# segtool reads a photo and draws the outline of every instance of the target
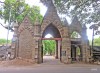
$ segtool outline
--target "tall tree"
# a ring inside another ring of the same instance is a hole
[[[100,21],[100,0],[52,0],[54,3],[56,7],[56,9],[57,9],[59,14],[62,14],[66,16],[64,17],[69,16],[71,19],[75,16],[77,16],[83,25],[84,24],[96,23]],[[40,1],[46,5],[49,3],[47,2],[51,0],[42,0]]]
[[[2,7],[0,11],[0,18],[4,19],[6,23],[7,22],[9,21],[9,18],[11,23],[10,27],[12,27],[14,22],[17,21],[19,23],[21,23],[26,15],[28,15],[32,23],[34,24],[34,23],[37,18],[40,23],[42,20],[42,15],[40,13],[40,8],[36,6],[30,7],[27,3],[26,5],[25,0],[5,0],[3,4],[2,3]]]

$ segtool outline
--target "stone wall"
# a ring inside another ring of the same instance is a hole
[[[30,32],[26,29],[25,31],[24,29],[23,33],[22,31],[19,37],[19,48],[18,52],[19,50],[18,56],[24,58],[30,59],[34,58],[35,49],[34,48],[34,41],[32,36]],[[32,58],[32,56],[33,56],[33,57]]]
[[[35,62],[35,48],[34,44],[35,46],[34,33],[33,26],[30,21],[28,17],[26,16],[23,21],[18,28],[18,33],[17,31],[18,37],[18,41],[17,45],[18,47],[16,49],[17,53],[16,51],[17,55],[16,53],[17,57],[18,57],[26,59],[33,59]]]
[[[16,36],[13,36],[17,38],[17,39],[14,44],[15,44],[15,48],[14,46],[13,50],[16,54],[15,53],[16,57],[19,57],[27,59],[32,59],[36,61],[38,63],[42,63],[43,61],[43,56],[42,51],[43,53],[41,38],[44,38],[42,37],[44,32],[49,25],[51,24],[55,27],[56,27],[59,32],[59,34],[62,36],[58,37],[54,37],[57,38],[62,38],[61,43],[61,62],[66,63],[71,63],[71,43],[70,34],[74,31],[76,31],[80,33],[81,35],[82,33],[81,34],[82,30],[82,27],[78,21],[78,20],[75,19],[73,22],[71,27],[73,27],[69,29],[69,26],[63,26],[57,13],[56,9],[52,3],[53,2],[50,2],[51,6],[50,4],[49,7],[43,19],[43,21],[41,25],[40,24],[36,22],[34,25],[34,27],[31,23],[28,17],[26,16],[22,23],[17,27],[19,28],[16,28],[14,32],[16,33]],[[80,41],[82,41],[82,49],[83,61],[87,61],[89,57],[88,45],[87,44],[89,43],[84,42],[84,39]],[[74,21],[76,22],[74,25]]]

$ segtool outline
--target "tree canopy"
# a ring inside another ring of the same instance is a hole
[[[62,14],[66,16],[64,17],[69,16],[72,20],[74,16],[77,16],[81,22],[81,24],[85,24],[96,23],[100,21],[100,0],[53,0],[53,4],[54,3],[59,14]],[[49,3],[47,2],[51,0],[42,0],[40,1],[46,5]]]
[[[40,23],[42,20],[42,15],[40,13],[40,8],[37,6],[30,7],[29,5],[25,3],[25,0],[5,0],[5,1],[0,4],[2,4],[0,8],[0,18],[5,20],[5,22],[10,22],[11,23],[10,27],[12,27],[14,22],[17,21],[19,23],[21,23],[26,15],[28,15],[33,25],[36,20],[37,19]]]

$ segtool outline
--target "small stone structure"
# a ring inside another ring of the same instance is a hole
[[[76,16],[75,18],[74,18],[70,26],[68,24],[66,20],[63,22],[65,22],[64,24],[66,25],[62,25],[62,23],[57,13],[56,9],[51,0],[49,2],[48,9],[43,19],[42,24],[41,24],[36,21],[34,25],[33,26],[31,22],[28,17],[28,16],[25,17],[23,21],[20,25],[16,24],[15,23],[14,30],[14,34],[12,44],[12,50],[11,54],[14,58],[18,58],[18,57],[26,59],[31,59],[36,63],[42,63],[43,61],[43,52],[42,54],[43,50],[42,43],[42,38],[45,38],[45,35],[49,33],[53,35],[55,39],[56,38],[60,38],[62,40],[57,40],[55,41],[60,42],[59,46],[57,46],[61,49],[59,50],[60,61],[63,63],[70,63],[72,62],[72,58],[71,53],[74,53],[70,50],[72,50],[72,43],[70,42],[74,41],[77,42],[77,41],[81,42],[77,45],[80,45],[81,49],[81,57],[83,62],[89,62],[90,54],[89,46],[87,37],[86,32],[86,27],[81,25]],[[81,36],[81,38],[77,39],[73,39],[72,40],[71,35],[73,32],[74,31],[78,32]]]

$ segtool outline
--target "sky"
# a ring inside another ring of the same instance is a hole
[[[26,3],[30,5],[30,6],[35,5],[40,7],[40,13],[44,16],[46,12],[47,8],[41,3],[40,4],[40,0],[25,0]],[[0,27],[0,38],[2,38],[6,39],[7,37],[7,33],[8,31],[4,28],[1,26]],[[87,29],[87,34],[90,41],[92,38],[92,30]],[[11,31],[9,34],[9,39],[12,39],[13,35],[13,33]],[[67,19],[68,23],[70,23],[70,19],[69,18]],[[2,20],[0,20],[1,23],[4,24]],[[5,0],[0,0],[0,1],[4,1]]]

